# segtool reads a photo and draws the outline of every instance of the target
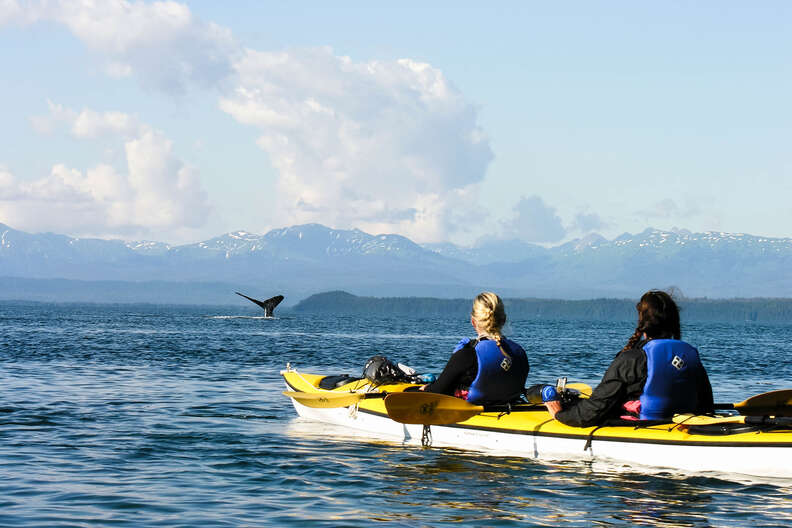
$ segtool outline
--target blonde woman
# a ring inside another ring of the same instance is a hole
[[[476,404],[494,404],[510,402],[516,400],[521,396],[529,370],[529,363],[524,349],[518,344],[502,335],[501,330],[506,321],[506,315],[503,303],[499,296],[491,292],[483,292],[476,297],[473,303],[470,321],[477,334],[476,339],[465,338],[456,346],[450,359],[437,380],[420,388],[425,391],[457,396]]]

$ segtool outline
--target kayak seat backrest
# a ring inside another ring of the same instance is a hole
[[[323,377],[319,382],[318,387],[322,389],[329,390],[334,389],[349,383],[362,380],[362,378],[349,376],[348,374],[339,375],[327,376]]]

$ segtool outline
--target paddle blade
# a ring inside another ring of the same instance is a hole
[[[462,399],[446,395],[423,392],[390,393],[384,400],[386,409],[390,418],[397,422],[409,424],[439,425],[456,423],[467,419],[483,411],[484,407],[472,404]]]
[[[734,408],[739,411],[741,415],[766,416],[773,416],[792,417],[792,389],[785,389],[768,392],[751,397],[742,402],[734,404]]]
[[[734,416],[711,416],[687,414],[676,414],[672,419],[673,423],[684,425],[707,425],[727,423],[745,423],[745,416],[738,415]]]
[[[304,406],[315,408],[333,408],[346,407],[352,405],[365,398],[365,393],[341,393],[321,392],[311,393],[291,391],[283,391],[283,394],[293,399]]]

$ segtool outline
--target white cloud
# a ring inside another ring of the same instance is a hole
[[[174,227],[178,226],[195,227],[202,225],[208,213],[208,207],[205,193],[201,188],[195,171],[174,157],[172,150],[172,142],[157,132],[147,131],[140,137],[125,143],[129,174],[128,179],[135,196],[133,217],[140,219],[141,224],[150,227]]]
[[[141,127],[136,118],[121,112],[113,111],[100,113],[89,109],[84,109],[74,120],[72,127],[72,132],[76,137],[83,138],[96,138],[108,134],[117,134],[128,137],[140,133]]]
[[[240,122],[258,127],[261,134],[258,143],[269,155],[279,174],[279,218],[288,223],[319,221],[339,227],[359,227],[373,231],[395,230],[423,241],[444,237],[453,226],[448,216],[463,197],[474,198],[471,188],[482,181],[493,152],[477,123],[477,112],[435,67],[409,60],[357,63],[346,57],[335,56],[329,48],[273,53],[250,51],[236,64],[238,88],[221,99],[220,107]]]
[[[47,103],[50,111],[49,115],[43,116],[34,116],[30,118],[31,123],[34,129],[40,133],[45,134],[50,134],[54,132],[58,126],[65,124],[70,127],[76,118],[77,114],[76,112],[61,105],[48,100]]]
[[[40,0],[25,8],[26,21],[49,20],[66,25],[72,33],[106,61],[105,72],[114,77],[136,76],[144,84],[171,92],[183,91],[190,82],[214,86],[221,92],[220,108],[241,123],[255,127],[259,132],[258,145],[267,152],[279,175],[277,185],[279,209],[272,214],[281,223],[321,222],[336,227],[358,227],[375,232],[396,231],[422,241],[443,239],[470,226],[458,223],[460,209],[470,210],[477,201],[477,189],[493,156],[488,140],[477,122],[478,112],[435,66],[410,60],[356,62],[324,48],[276,52],[261,52],[239,48],[228,30],[196,20],[187,6],[173,2],[146,3],[111,0],[96,3],[88,0]],[[130,134],[136,124],[106,115],[87,115],[84,110],[80,117],[64,116],[77,137],[96,137],[109,132]],[[35,123],[40,130],[52,129],[56,124],[40,119]]]
[[[18,194],[18,192],[15,178],[8,168],[0,166],[0,200],[12,200],[16,198]],[[2,222],[2,218],[0,218],[0,222]]]
[[[22,8],[16,0],[0,0],[0,26],[11,22],[20,20],[23,13]]]
[[[97,112],[86,108],[79,113],[59,105],[50,104],[52,122],[65,123],[75,137],[86,139],[107,135],[123,143],[126,159],[126,171],[120,171],[109,165],[101,164],[83,171],[60,164],[55,165],[48,176],[32,181],[17,181],[8,169],[0,169],[0,219],[15,227],[28,230],[55,230],[78,235],[117,236],[127,234],[143,235],[152,230],[178,230],[203,226],[210,209],[207,198],[193,169],[175,156],[172,142],[161,133],[120,112]]]
[[[42,20],[59,22],[64,25],[89,48],[104,57],[107,61],[105,69],[111,76],[120,77],[135,74],[143,84],[170,92],[182,92],[191,81],[208,86],[215,85],[231,73],[231,64],[237,48],[229,30],[212,23],[204,23],[194,17],[186,5],[175,2],[151,2],[116,0],[104,0],[97,2],[90,0],[31,0],[23,9],[14,1],[0,0],[0,22],[14,20],[26,23]]]
[[[560,217],[556,213],[555,208],[546,205],[541,197],[535,195],[528,197],[522,197],[514,207],[514,215],[510,220],[502,223],[503,239],[517,239],[529,242],[556,242],[564,238],[567,234]]]
[[[79,113],[62,105],[47,101],[50,112],[48,116],[35,116],[30,119],[34,129],[41,133],[51,134],[60,126],[66,126],[74,137],[85,139],[93,139],[109,135],[125,137],[140,135],[145,128],[139,122],[137,118],[128,114],[116,111],[98,112],[91,109],[83,109]]]
[[[133,73],[132,67],[128,64],[116,62],[108,62],[105,67],[105,71],[107,75],[113,78],[119,79],[127,77],[131,77]]]
[[[609,227],[609,224],[605,221],[596,213],[583,211],[576,214],[570,226],[568,226],[568,230],[583,233],[589,233],[598,231]]]

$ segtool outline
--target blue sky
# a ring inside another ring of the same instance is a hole
[[[240,229],[262,233],[272,228],[309,222],[376,233],[400,233],[420,242],[447,241],[468,244],[484,239],[512,239],[551,244],[597,232],[609,237],[650,227],[740,232],[779,237],[792,236],[792,156],[790,152],[792,73],[792,5],[786,2],[553,2],[501,2],[494,8],[463,2],[381,4],[368,2],[105,2],[0,0],[0,52],[3,125],[0,129],[0,221],[21,230],[185,243]]]

